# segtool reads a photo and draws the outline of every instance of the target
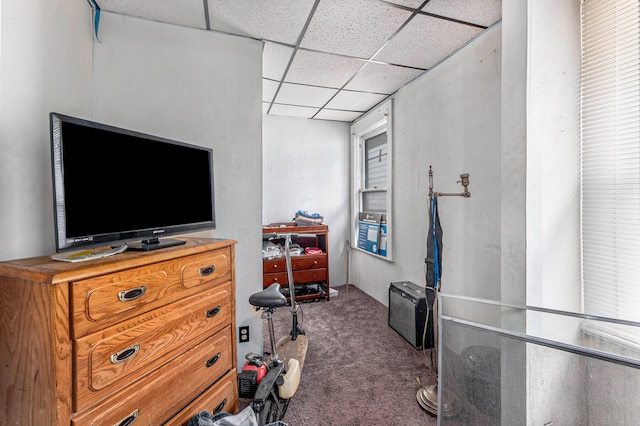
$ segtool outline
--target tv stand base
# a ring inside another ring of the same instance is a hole
[[[187,242],[183,240],[172,239],[166,238],[160,239],[156,239],[146,240],[139,242],[127,243],[127,250],[136,251],[149,251],[176,246],[182,245]]]

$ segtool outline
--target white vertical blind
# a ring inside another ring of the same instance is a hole
[[[386,195],[388,172],[388,154],[387,133],[385,132],[373,137],[365,140],[365,184],[363,189],[368,190],[376,190],[372,192],[365,192],[363,195],[363,204],[364,211],[375,212],[386,212],[386,205],[387,193]]]
[[[581,111],[582,153],[582,225],[583,293],[585,313],[623,319],[640,321],[640,2],[636,0],[584,0],[582,6],[582,72]]]

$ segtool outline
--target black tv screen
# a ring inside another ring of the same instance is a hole
[[[141,244],[129,244],[130,248],[149,250],[182,242],[171,240],[159,240],[160,237],[215,228],[213,153],[210,149],[51,112],[50,117],[56,248],[57,252],[86,247],[101,247],[135,241]]]

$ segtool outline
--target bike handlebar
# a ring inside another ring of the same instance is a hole
[[[270,239],[268,240],[275,239],[283,239],[289,237],[290,237],[294,238],[299,236],[299,234],[297,233],[271,233],[269,234],[263,234],[263,239]]]

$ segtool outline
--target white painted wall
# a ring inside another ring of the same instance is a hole
[[[526,180],[527,216],[527,304],[574,311],[581,311],[580,200],[580,65],[581,56],[580,35],[580,0],[568,1],[539,0],[529,2],[529,72],[527,110],[527,176]]]
[[[87,4],[73,0],[62,0],[55,2],[40,0],[2,0],[0,59],[0,260],[4,260],[51,253],[55,251],[53,224],[48,112],[61,108],[74,114],[91,110],[91,58],[92,52],[91,11]]]
[[[258,41],[103,13],[100,25],[100,43],[93,40],[91,10],[88,3],[71,0],[53,3],[42,0],[2,0],[0,91],[0,235],[0,260],[54,253],[55,248],[52,207],[48,112],[55,111],[209,147],[214,149],[217,231],[203,235],[239,240],[236,247],[237,325],[249,325],[256,331],[261,330],[261,322],[247,302],[248,296],[261,288],[261,212],[262,208],[261,129],[261,60],[262,44]],[[254,332],[252,342],[238,346],[238,362],[243,362],[244,352],[261,350],[260,332]]]
[[[261,237],[262,170],[261,165],[261,63],[262,43],[253,40],[111,14],[103,12],[100,30],[100,42],[94,43],[93,64],[93,120],[212,148],[214,152],[216,218],[217,230],[199,234],[237,240],[236,253],[236,317],[238,326],[249,325],[254,339],[238,346],[238,363],[243,365],[245,352],[261,350],[260,321],[247,301],[250,295],[262,288]],[[158,165],[158,173],[171,165]],[[166,200],[173,203],[181,200]]]
[[[346,241],[349,237],[349,209],[350,189],[348,184],[350,167],[349,146],[349,124],[344,122],[324,121],[269,115],[264,115],[263,120],[263,173],[262,198],[263,202],[262,217],[263,224],[291,221],[298,210],[305,210],[322,214],[325,222],[329,227],[329,258],[330,286],[340,286],[346,284]]]
[[[527,253],[526,260],[527,304],[577,312],[581,312],[580,201],[580,32],[580,1],[528,1],[528,70],[527,119],[526,219]],[[568,356],[562,352],[530,347],[527,354],[528,424],[566,424],[585,419],[586,393],[581,391],[587,382],[586,362],[575,363],[575,356]],[[573,340],[580,331],[575,328],[576,322],[563,322],[557,318],[544,321],[527,319],[527,333],[541,337]]]
[[[500,298],[500,183],[501,91],[501,24],[489,30],[431,71],[396,93],[393,102],[393,227],[392,234],[394,251],[392,263],[356,250],[352,251],[351,281],[387,306],[389,282],[410,281],[424,285],[424,263],[428,222],[428,171],[431,164],[434,172],[434,190],[442,192],[462,192],[462,186],[456,183],[461,173],[469,173],[471,198],[441,197],[438,204],[443,231],[443,262],[442,291],[495,299]]]

